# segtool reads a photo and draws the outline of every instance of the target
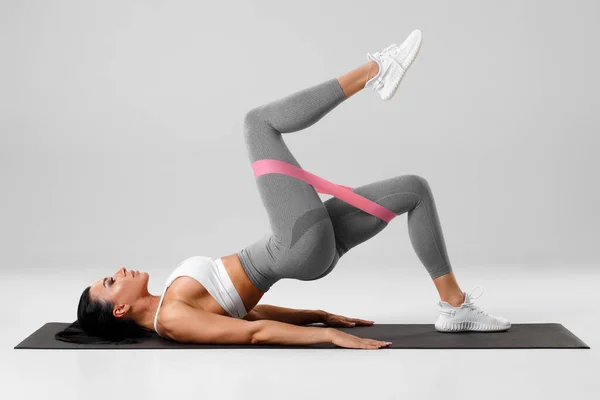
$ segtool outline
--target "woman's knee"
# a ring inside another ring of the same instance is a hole
[[[243,130],[245,134],[256,130],[257,128],[264,127],[266,119],[265,119],[263,111],[261,106],[253,108],[246,113],[243,122]]]
[[[420,196],[431,196],[431,188],[428,181],[422,176],[413,174],[408,175],[404,175],[400,177],[405,185],[406,185],[408,190]]]

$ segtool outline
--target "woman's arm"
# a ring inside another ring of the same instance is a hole
[[[323,323],[329,326],[349,327],[360,326],[369,326],[374,324],[374,321],[347,317],[328,312],[321,310],[301,310],[274,306],[272,305],[258,305],[244,318],[251,321],[263,319],[277,321],[297,325],[303,325],[315,323]]]
[[[316,310],[296,309],[288,308],[265,304],[255,306],[251,313],[253,313],[249,318],[249,320],[261,319],[266,320],[272,320],[297,325],[303,325],[324,322],[326,312],[322,310]]]
[[[240,344],[266,344],[305,345],[325,343],[332,343],[340,347],[370,349],[379,349],[390,344],[382,341],[358,337],[332,328],[310,327],[304,327],[272,320],[256,321],[248,321],[207,312],[184,304],[175,306],[167,311],[168,307],[163,310],[163,317],[160,323],[164,332],[172,340],[189,343]]]
[[[164,310],[161,324],[163,332],[171,339],[182,343],[243,344],[273,344],[304,345],[324,343],[331,343],[334,339],[342,345],[365,345],[373,341],[351,336],[339,331],[335,333],[332,328],[308,327],[302,327],[275,321],[247,321],[204,311],[185,304],[181,304]]]

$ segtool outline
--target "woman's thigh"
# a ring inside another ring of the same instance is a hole
[[[282,253],[272,255],[276,258],[293,255],[296,250],[305,251],[307,246],[311,247],[314,243],[322,240],[321,236],[329,235],[333,241],[333,228],[327,211],[322,201],[313,187],[307,183],[288,175],[273,173],[267,173],[255,178],[258,191],[268,217],[274,241],[278,241],[279,247],[271,250]],[[273,159],[287,162],[297,167],[302,168],[283,140],[282,134],[272,127],[267,117],[261,114],[261,109],[257,108],[247,115],[244,126],[245,137],[251,163],[263,159]]]
[[[271,233],[254,242],[237,253],[248,276],[258,289],[266,292],[278,279],[289,278],[304,280],[311,280],[329,266],[335,254],[335,238],[332,224],[326,208],[313,186],[300,180],[284,174],[271,173],[261,175],[256,178],[256,185],[271,227]],[[288,148],[280,133],[272,127],[267,118],[261,115],[259,108],[247,115],[244,126],[246,142],[251,163],[263,159],[272,159],[284,161],[300,168],[302,168]]]

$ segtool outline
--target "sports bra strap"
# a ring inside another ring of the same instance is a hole
[[[303,181],[314,187],[317,192],[331,195],[352,205],[388,223],[398,215],[390,210],[356,193],[352,192],[353,188],[336,184],[326,180],[303,169],[283,161],[272,159],[262,159],[251,164],[256,177],[269,173],[278,173],[290,176]]]
[[[168,285],[166,285],[158,305],[154,320],[154,329],[157,334],[162,337],[158,331],[157,328],[157,323],[158,315],[159,311],[164,299],[164,296],[168,287]]]

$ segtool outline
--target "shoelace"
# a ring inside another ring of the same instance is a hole
[[[472,302],[472,300],[480,297],[483,293],[483,289],[480,285],[475,285],[475,286],[467,296],[468,296],[469,302],[464,303],[465,305],[474,311],[475,311],[484,315],[489,315],[487,312],[481,309],[476,305]],[[481,289],[481,293],[476,297],[472,297],[472,293],[479,287]]]
[[[465,301],[463,304],[465,306],[476,312],[486,315],[490,315],[487,312],[481,309],[476,305],[472,302],[472,300],[480,297],[483,293],[483,288],[479,285],[475,285],[475,287],[466,295],[466,299],[468,298],[468,302]],[[451,316],[453,316],[455,312],[454,310],[445,310],[441,308],[440,307],[439,311],[444,314]],[[479,287],[481,289],[481,293],[477,296],[476,297],[472,297],[473,292]]]
[[[373,55],[377,56],[386,55],[393,57],[394,57],[398,54],[399,48],[396,43],[392,43],[392,44],[385,48],[380,52],[377,52]]]
[[[381,52],[369,53],[370,57],[381,59],[382,55],[388,56],[393,59],[398,55],[401,49],[396,43],[392,43],[392,44],[383,49]],[[383,87],[385,79],[384,76],[386,75],[387,69],[374,81],[374,89],[377,90],[381,89]]]

